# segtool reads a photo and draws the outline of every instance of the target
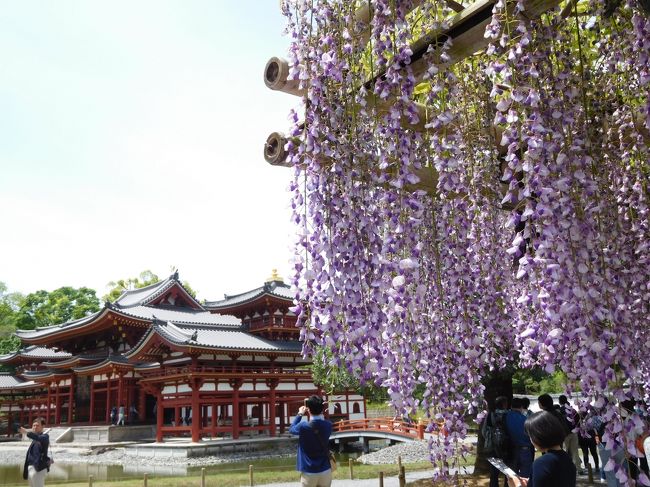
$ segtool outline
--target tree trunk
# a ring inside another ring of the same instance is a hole
[[[508,402],[511,402],[513,395],[512,379],[514,371],[510,368],[493,372],[484,378],[483,382],[485,386],[484,399],[487,405],[489,411],[494,411],[495,399],[500,396],[504,396],[508,398]],[[478,430],[477,453],[474,468],[474,475],[489,475],[490,469],[490,465],[483,450],[484,442],[480,425]]]

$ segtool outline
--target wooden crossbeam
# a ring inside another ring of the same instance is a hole
[[[440,49],[446,41],[451,40],[452,46],[445,52],[450,58],[447,65],[453,64],[486,48],[490,41],[484,37],[485,29],[492,19],[492,11],[496,0],[479,0],[457,14],[451,19],[449,28],[443,31],[435,30],[429,31],[411,45],[412,54],[408,63],[411,67],[415,76],[421,78],[427,68],[426,55],[432,45],[436,49]],[[303,96],[306,92],[305,88],[300,89],[298,80],[288,80],[289,67],[287,62],[279,58],[271,58],[265,68],[264,76],[265,84],[271,89],[281,91],[297,96]],[[559,5],[560,0],[524,0],[524,10],[519,14],[529,19],[536,19],[543,13]],[[369,88],[386,73],[381,72],[364,83]]]

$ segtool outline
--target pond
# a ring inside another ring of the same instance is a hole
[[[95,464],[55,462],[52,467],[46,480],[46,484],[86,480],[91,475],[97,480],[114,480],[130,478],[142,478],[144,473],[154,476],[200,476],[201,466],[173,465],[147,465],[143,464],[131,465],[101,465]],[[205,466],[207,475],[228,471],[232,472],[236,471],[247,472],[249,465],[254,465],[254,470],[260,470],[271,468],[286,470],[294,470],[296,460],[295,456],[283,458],[259,459],[236,463],[224,463]],[[4,486],[15,485],[26,485],[22,477],[22,464],[5,464],[0,466],[0,485]],[[347,463],[348,459],[358,457],[360,453],[342,453],[336,455],[340,462]]]

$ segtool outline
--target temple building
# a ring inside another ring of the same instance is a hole
[[[49,425],[106,425],[111,423],[111,409],[123,410],[128,421],[156,425],[156,440],[160,442],[166,437],[182,435],[193,439],[226,437],[236,439],[242,434],[275,436],[286,431],[292,417],[308,395],[323,393],[312,379],[308,361],[302,356],[295,314],[290,311],[293,296],[288,286],[275,274],[261,287],[217,301],[200,303],[183,287],[176,272],[167,279],[143,288],[125,291],[114,303],[106,303],[100,311],[80,319],[50,326],[15,332],[25,346],[18,352],[0,356],[0,364],[14,367],[15,374],[0,374],[0,417],[9,424],[9,429],[28,424],[37,416],[44,417]],[[362,395],[344,392],[328,398],[330,416],[334,419],[355,419],[365,417],[365,403]]]

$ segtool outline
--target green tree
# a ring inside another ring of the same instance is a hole
[[[160,278],[150,270],[145,270],[140,273],[138,277],[117,280],[109,282],[107,285],[111,290],[101,298],[107,302],[114,302],[124,291],[142,288],[160,281]]]
[[[138,277],[117,280],[109,282],[106,287],[110,288],[108,293],[102,297],[103,300],[109,302],[115,302],[124,291],[142,288],[161,281],[160,278],[150,270],[146,270],[141,272]],[[183,281],[182,285],[192,297],[196,298],[196,293],[187,281]],[[176,272],[176,269],[172,267],[172,272]]]
[[[19,309],[16,314],[16,329],[33,329],[37,327],[63,323],[75,319],[81,318],[99,310],[101,305],[94,289],[83,287],[77,289],[65,286],[50,292],[41,290],[28,294],[21,300]]]
[[[23,296],[19,293],[9,293],[6,285],[4,282],[0,282],[0,340],[12,334],[15,330],[16,313],[19,308]]]
[[[316,349],[315,353],[312,359],[311,369],[314,383],[318,385],[328,394],[350,390],[363,394],[367,401],[375,403],[379,403],[387,401],[389,396],[385,388],[384,388],[367,383],[362,386],[357,378],[362,374],[359,373],[353,374],[345,368],[344,364],[338,363],[330,349],[320,347]]]
[[[25,298],[19,293],[9,293],[6,284],[0,281],[0,355],[14,352],[20,348],[20,340],[15,336],[17,312],[20,306],[20,301]],[[0,367],[0,371],[6,369],[5,367]]]

